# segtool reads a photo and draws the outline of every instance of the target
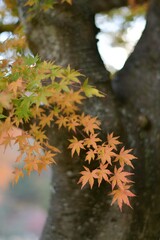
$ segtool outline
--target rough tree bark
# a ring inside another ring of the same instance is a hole
[[[113,131],[120,134],[126,145],[135,149],[135,153],[139,159],[135,164],[135,189],[137,197],[133,206],[134,211],[124,207],[124,212],[121,214],[116,206],[110,207],[110,200],[104,187],[90,191],[87,187],[82,191],[77,184],[78,174],[83,163],[78,159],[71,160],[70,154],[66,149],[66,141],[64,141],[64,136],[69,137],[65,130],[57,133],[54,127],[50,129],[48,134],[51,142],[56,143],[64,150],[58,162],[58,166],[53,166],[53,172],[51,200],[47,221],[42,235],[41,240],[73,240],[77,239],[92,240],[134,240],[141,239],[158,240],[160,236],[160,155],[160,123],[159,119],[160,111],[160,46],[159,42],[160,36],[160,0],[154,0],[151,2],[147,16],[147,24],[141,38],[134,51],[128,59],[123,69],[119,72],[111,87],[111,83],[108,72],[105,69],[97,51],[95,35],[97,31],[94,24],[94,16],[96,12],[103,10],[108,10],[114,7],[118,7],[126,4],[126,1],[102,0],[98,1],[90,0],[87,1],[79,0],[73,2],[72,6],[63,5],[56,8],[45,13],[39,13],[29,22],[25,21],[26,17],[26,11],[20,7],[21,16],[26,28],[26,33],[30,47],[34,53],[38,53],[42,59],[54,60],[58,64],[65,66],[68,64],[84,73],[97,88],[108,93],[107,98],[98,100],[93,99],[86,102],[85,111],[95,115],[101,119],[104,132],[108,132]]]

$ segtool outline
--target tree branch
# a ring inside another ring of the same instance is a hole
[[[97,0],[99,1],[95,0],[87,0],[89,1],[84,0],[80,0],[79,2],[78,0],[78,5],[81,1],[82,6],[83,5],[87,4],[91,9],[94,14],[101,12],[109,11],[115,8],[119,8],[121,7],[128,6],[129,4],[129,0]],[[136,5],[137,4],[141,4],[146,3],[149,1],[147,0],[135,0]]]

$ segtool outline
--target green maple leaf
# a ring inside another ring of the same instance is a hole
[[[100,97],[104,97],[104,95],[103,94],[98,91],[100,90],[98,90],[92,86],[88,84],[88,79],[86,79],[83,84],[82,87],[82,89],[87,97],[90,97],[88,98],[95,96]]]

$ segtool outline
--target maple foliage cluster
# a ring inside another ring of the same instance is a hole
[[[102,93],[88,83],[88,78],[82,82],[83,75],[69,67],[65,68],[58,66],[51,62],[42,61],[36,56],[17,54],[11,64],[9,65],[10,60],[4,58],[0,63],[1,70],[0,75],[0,136],[6,133],[2,143],[5,148],[12,143],[19,145],[19,155],[16,160],[14,174],[14,183],[17,183],[26,172],[29,176],[32,171],[40,173],[49,165],[55,162],[55,156],[61,151],[55,146],[50,145],[46,132],[46,126],[50,127],[56,124],[58,129],[63,127],[73,133],[73,138],[68,140],[68,147],[71,151],[71,155],[73,158],[75,153],[81,158],[81,152],[83,152],[84,160],[84,168],[78,183],[83,187],[88,183],[91,189],[96,181],[99,187],[103,181],[111,186],[112,203],[117,202],[121,210],[123,203],[131,207],[129,197],[135,196],[130,189],[133,182],[129,177],[134,174],[129,171],[133,168],[132,161],[136,157],[131,154],[131,150],[125,150],[124,146],[120,147],[121,143],[112,133],[108,134],[104,143],[99,136],[101,129],[99,120],[95,117],[80,112],[80,105],[84,104],[84,100],[89,97],[104,97]],[[0,49],[1,53],[16,46],[17,50],[26,48],[26,41],[20,30],[16,37],[6,42]],[[12,130],[15,126],[22,129],[21,134],[15,136]],[[33,5],[35,1],[28,0],[27,5]],[[94,162],[97,166],[93,169],[89,167]],[[27,124],[28,130],[22,130]],[[128,170],[125,170],[126,166]]]

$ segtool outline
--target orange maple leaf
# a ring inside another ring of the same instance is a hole
[[[81,117],[81,122],[84,127],[83,131],[84,129],[84,133],[85,131],[88,135],[90,133],[94,134],[94,130],[96,129],[100,129],[99,124],[100,126],[100,123],[95,116],[95,118],[90,117],[89,115],[85,116],[84,115],[83,113]]]
[[[97,176],[98,180],[98,185],[99,187],[103,179],[107,182],[111,183],[110,182],[110,181],[108,177],[108,175],[112,174],[112,172],[111,171],[107,169],[108,165],[109,164],[102,165],[104,164],[100,164],[100,169],[96,169],[95,172]]]
[[[47,169],[47,167],[46,163],[45,163],[41,161],[39,161],[37,165],[38,166],[38,170],[37,170],[39,174],[42,172],[42,171]]]
[[[90,134],[89,138],[86,138],[84,142],[84,145],[87,145],[88,148],[92,146],[95,150],[97,147],[96,141],[97,142],[103,141],[99,138],[97,138],[97,135],[99,134]]]
[[[97,154],[98,152],[98,159],[100,159],[103,165],[107,162],[111,165],[112,165],[111,158],[116,156],[116,152],[115,154],[112,150],[113,150],[113,148],[108,146],[109,145],[104,145],[106,146],[102,146],[98,147]]]
[[[85,149],[83,145],[83,142],[85,141],[81,140],[80,141],[75,137],[73,135],[73,139],[68,140],[72,143],[67,147],[73,150],[71,150],[72,155],[72,157],[75,151],[76,151],[79,157],[80,151],[80,149]]]
[[[15,143],[19,144],[19,147],[22,148],[24,148],[22,147],[26,145],[30,143],[28,142],[31,137],[32,136],[27,133],[28,132],[23,131],[22,130],[21,135],[17,135],[15,138]]]
[[[25,162],[24,168],[27,172],[28,175],[30,175],[30,174],[33,170],[38,171],[38,164],[39,160],[37,160],[36,156],[32,155],[33,156],[26,157]]]
[[[24,174],[22,169],[16,168],[15,167],[13,174],[14,172],[14,176],[13,183],[17,183],[18,182],[20,177],[24,177]]]
[[[38,140],[42,143],[46,138],[47,140],[47,136],[43,133],[45,132],[40,130],[42,129],[39,127],[34,123],[35,124],[30,125],[30,133],[34,136],[36,140]]]
[[[133,173],[125,172],[123,171],[123,167],[121,167],[118,169],[117,170],[116,165],[114,169],[114,174],[110,179],[110,180],[112,183],[112,188],[113,190],[116,185],[120,188],[123,189],[124,187],[124,183],[127,183],[134,182],[125,177],[128,176],[133,175]]]
[[[68,117],[61,116],[60,115],[56,121],[56,125],[57,123],[58,125],[59,130],[62,126],[66,127],[68,122]]]
[[[132,167],[133,168],[135,167],[132,165],[131,160],[136,159],[138,158],[134,156],[135,155],[129,154],[132,150],[133,149],[125,150],[123,146],[122,148],[122,150],[121,148],[119,155],[118,153],[114,161],[117,162],[118,160],[120,164],[122,168],[123,166],[124,168],[124,164],[126,164]]]
[[[130,207],[132,208],[130,204],[130,202],[128,198],[129,197],[133,197],[137,195],[133,194],[130,190],[127,190],[131,187],[129,185],[125,185],[123,189],[119,188],[118,189],[111,191],[113,192],[109,194],[112,195],[113,195],[113,199],[111,203],[112,206],[116,200],[117,202],[119,207],[122,212],[122,204],[124,203]]]
[[[41,156],[40,160],[47,165],[54,163],[56,163],[55,159],[53,157],[57,154],[50,152],[52,151],[45,151],[44,155],[42,156]]]
[[[68,125],[68,129],[69,131],[72,130],[75,132],[76,132],[76,127],[80,125],[79,120],[77,115],[72,115],[69,119]]]
[[[51,145],[47,142],[42,143],[49,149],[54,152],[59,153],[61,152],[59,149],[54,146]]]
[[[86,156],[85,161],[88,161],[90,163],[93,158],[94,161],[95,157],[95,151],[91,149],[86,153]]]
[[[10,135],[9,132],[5,138],[4,136],[2,143],[0,145],[4,145],[5,151],[7,147],[7,146],[11,147],[11,144],[14,138],[13,135]]]
[[[40,107],[34,106],[34,108],[33,106],[31,110],[33,117],[37,118],[35,117],[41,117],[42,116],[42,112],[43,114],[45,110]]]
[[[97,178],[96,170],[90,171],[89,168],[88,168],[84,166],[83,166],[86,171],[82,171],[80,172],[82,175],[79,180],[78,183],[82,183],[81,190],[88,182],[91,188],[92,189],[94,182],[94,178]]]
[[[40,122],[39,123],[42,127],[43,129],[46,125],[50,127],[51,122],[53,119],[53,112],[52,112],[47,116],[44,114],[43,113],[41,117],[40,118]]]
[[[28,144],[28,150],[30,153],[39,154],[40,154],[41,151],[42,153],[43,148],[40,144],[39,142],[35,141],[34,141],[32,145],[30,144]]]
[[[14,81],[8,85],[8,88],[9,92],[13,92],[14,96],[17,96],[18,90],[22,91],[22,88],[24,91],[24,87],[22,78],[19,78],[15,81]]]
[[[107,136],[108,145],[111,147],[115,150],[117,150],[116,144],[117,145],[121,144],[121,142],[117,140],[119,137],[113,137],[113,133],[109,134]]]
[[[4,108],[9,110],[9,108],[10,110],[12,106],[11,103],[11,95],[7,93],[3,92],[1,92],[0,95],[0,105]]]

